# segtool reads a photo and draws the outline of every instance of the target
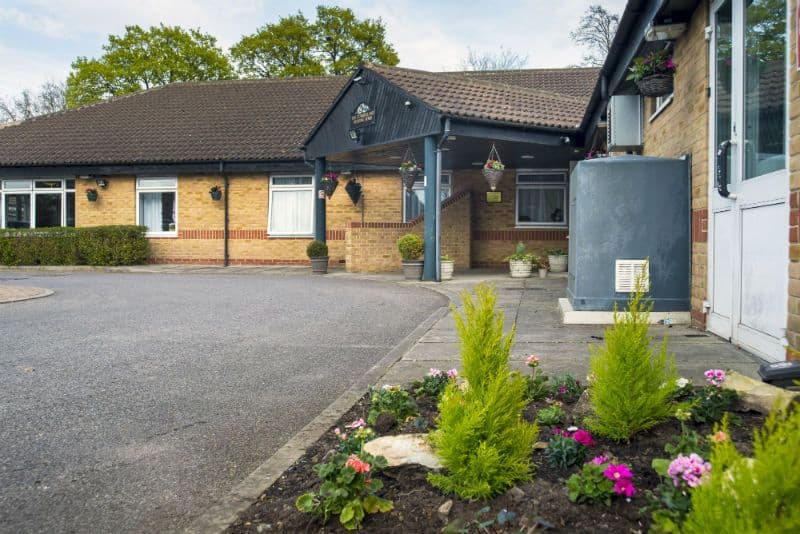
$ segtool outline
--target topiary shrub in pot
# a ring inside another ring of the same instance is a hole
[[[307,248],[307,254],[310,260],[313,274],[326,274],[328,269],[328,246],[323,242],[315,240],[310,242]]]
[[[401,255],[404,277],[408,280],[420,280],[422,276],[424,262],[421,258],[424,251],[424,242],[420,236],[416,234],[409,233],[399,238],[397,242],[398,249]]]
[[[516,246],[515,253],[505,258],[509,263],[511,278],[526,278],[531,276],[533,265],[533,255],[526,252],[525,246],[523,242],[519,242]]]

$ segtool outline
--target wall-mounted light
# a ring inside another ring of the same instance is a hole
[[[413,103],[409,100],[407,100],[404,102],[404,106],[410,109],[413,107]]]
[[[95,180],[97,186],[103,188],[107,187],[107,181],[105,178],[101,177],[97,177]]]
[[[560,139],[564,145],[568,145],[571,144],[571,138],[568,136],[562,136]]]
[[[357,142],[360,140],[360,134],[358,130],[354,129],[350,129],[348,132],[348,136],[352,141]]]
[[[367,83],[366,80],[364,80],[362,76],[357,76],[352,79],[353,82],[358,84],[360,85],[364,85]]]

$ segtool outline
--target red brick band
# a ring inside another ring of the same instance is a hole
[[[473,241],[560,241],[567,240],[568,230],[564,229],[551,230],[538,229],[534,230],[496,230],[474,231],[472,235]]]

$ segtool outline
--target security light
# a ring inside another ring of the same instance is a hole
[[[104,188],[107,186],[107,180],[102,177],[97,177],[95,181],[96,181],[96,185],[99,187]]]
[[[531,160],[535,158],[535,156],[530,154],[523,154],[522,156],[521,154],[521,159],[527,160]]]
[[[358,130],[354,129],[350,129],[348,132],[349,138],[353,141],[358,142],[360,137]]]

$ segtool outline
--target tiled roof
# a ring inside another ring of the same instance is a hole
[[[588,100],[591,96],[600,72],[600,68],[588,67],[568,68],[532,69],[450,72],[445,74],[466,76],[471,78],[540,90],[581,98]]]
[[[440,112],[457,117],[500,122],[532,127],[568,129],[577,129],[583,120],[589,97],[585,98],[480,79],[480,76],[461,73],[433,73],[416,70],[369,64],[364,66]]]
[[[159,87],[103,102],[35,118],[0,129],[0,166],[139,164],[232,161],[295,160],[303,158],[300,148],[306,135],[317,123],[348,79],[340,76],[258,80],[242,80],[178,83]]]

